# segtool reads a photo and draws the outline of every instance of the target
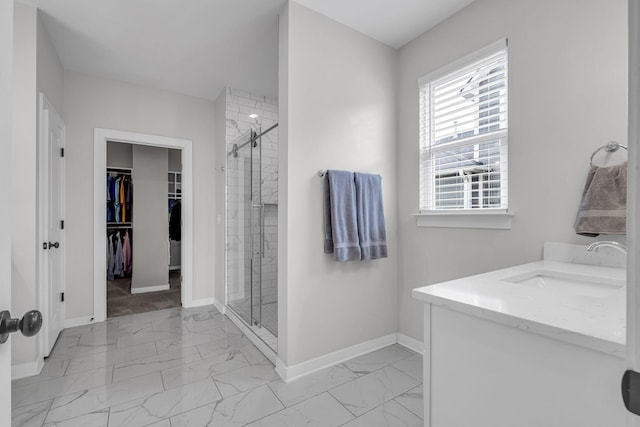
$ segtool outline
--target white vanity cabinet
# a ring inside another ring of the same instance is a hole
[[[425,426],[436,427],[608,427],[625,426],[625,421],[620,382],[625,369],[625,269],[546,260],[412,290],[413,297],[424,302],[424,338],[425,342],[424,377]]]

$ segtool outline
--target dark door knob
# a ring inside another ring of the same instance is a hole
[[[0,344],[6,342],[9,336],[9,334],[20,330],[24,336],[29,337],[36,335],[40,331],[43,321],[41,312],[37,310],[33,310],[26,312],[22,319],[12,318],[9,311],[0,311]]]
[[[49,242],[48,243],[48,249],[52,249],[50,248],[53,247],[57,249],[58,247],[59,249],[59,242],[53,242],[55,243]]]

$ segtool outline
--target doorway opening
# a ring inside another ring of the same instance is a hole
[[[192,307],[192,245],[193,237],[192,214],[192,142],[189,140],[95,128],[94,138],[94,321],[102,321],[109,317],[137,312],[156,310],[175,306]],[[123,163],[121,153],[132,150],[132,157],[140,160],[127,166]],[[162,169],[149,167],[164,156],[166,166]],[[160,191],[163,195],[150,200],[144,198],[151,190],[155,194]],[[108,304],[110,297],[112,302],[130,301],[119,306]],[[173,166],[168,166],[168,152],[172,152]],[[169,232],[172,215],[174,224],[172,236]],[[152,264],[158,266],[151,271],[147,267]],[[115,260],[105,256],[105,249]],[[115,190],[110,194],[112,180]],[[147,239],[152,239],[157,243],[149,244]],[[125,255],[125,245],[129,251]]]
[[[181,219],[182,171],[181,150],[107,141],[106,191],[107,277],[107,318],[181,306]]]

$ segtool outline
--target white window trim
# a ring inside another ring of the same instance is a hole
[[[495,229],[511,229],[513,213],[506,209],[457,209],[453,210],[430,210],[412,214],[415,218],[417,227],[456,228]],[[495,52],[508,46],[508,40],[503,38],[465,56],[422,77],[417,82],[420,87],[474,61],[479,60]],[[504,133],[508,135],[508,130]]]
[[[455,70],[471,63],[479,60],[495,52],[508,47],[507,39],[503,38],[467,55],[432,72],[420,78],[418,81],[419,86],[422,86],[427,83],[437,79]]]
[[[475,209],[467,210],[441,210],[424,212],[413,214],[416,220],[416,226],[421,227],[450,228],[500,229],[511,229],[513,213],[505,209],[485,209],[481,210]]]

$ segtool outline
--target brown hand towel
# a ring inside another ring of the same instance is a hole
[[[626,234],[626,202],[627,180],[627,162],[607,167],[591,166],[583,192],[582,198],[574,226],[576,234],[594,237],[600,234]]]

